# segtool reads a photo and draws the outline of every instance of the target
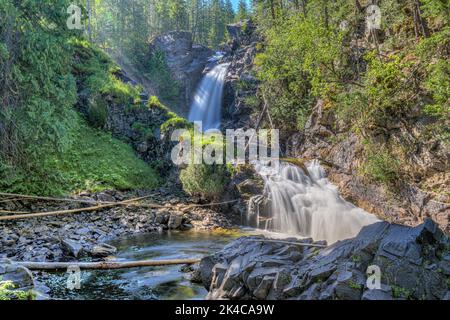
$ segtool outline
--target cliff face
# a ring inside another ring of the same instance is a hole
[[[254,75],[253,68],[254,59],[257,52],[257,43],[261,40],[256,32],[256,26],[249,20],[244,23],[239,23],[226,26],[231,38],[228,47],[228,54],[224,61],[230,64],[224,90],[223,113],[224,114],[223,125],[224,129],[231,128],[244,128],[255,127],[255,118],[252,106],[248,103],[251,99],[256,97],[258,82]]]
[[[414,176],[401,178],[390,187],[364,179],[358,174],[358,169],[363,158],[363,143],[357,135],[347,132],[343,126],[338,123],[331,112],[325,109],[323,102],[319,101],[315,107],[306,125],[305,130],[290,137],[286,142],[286,149],[290,156],[306,159],[321,159],[328,168],[330,180],[338,186],[343,196],[347,200],[387,221],[413,226],[422,223],[427,216],[433,218],[444,230],[449,231],[450,201],[447,193],[443,192],[449,186],[448,162],[449,147],[441,143],[434,143],[424,138],[421,123],[426,120],[420,117],[407,119],[397,127],[393,127],[379,139],[396,139],[402,141],[415,151],[411,153],[412,163],[411,168],[404,168],[405,172],[410,172]],[[431,188],[442,192],[424,191]]]
[[[167,65],[172,77],[177,83],[180,89],[177,101],[169,104],[175,112],[183,116],[188,115],[190,104],[195,93],[196,88],[203,75],[203,72],[208,63],[210,58],[214,53],[211,49],[203,46],[194,44],[192,38],[192,33],[183,31],[174,31],[157,37],[152,40],[149,46],[149,56],[152,56],[155,52],[159,51],[164,54]]]
[[[326,108],[320,99],[313,109],[303,130],[292,133],[280,132],[283,155],[304,160],[313,159],[321,159],[329,174],[330,180],[339,187],[341,194],[345,199],[385,220],[415,227],[429,217],[436,221],[444,231],[449,232],[450,200],[448,189],[450,176],[448,171],[449,157],[448,146],[438,139],[428,137],[425,124],[432,120],[417,113],[397,119],[393,119],[378,137],[383,141],[395,141],[410,150],[408,162],[409,166],[401,169],[405,173],[391,187],[363,178],[359,173],[360,164],[364,162],[364,141],[350,130],[350,125],[339,121],[333,111]],[[243,28],[242,24],[229,26],[228,30],[232,38],[228,60],[231,64],[228,74],[224,100],[224,128],[254,128],[263,108],[261,101],[254,101],[258,93],[259,81],[255,78],[253,62],[258,48],[257,42],[263,41],[256,33],[254,26],[250,22],[250,28]],[[270,125],[270,120],[266,118],[263,122],[266,127]]]

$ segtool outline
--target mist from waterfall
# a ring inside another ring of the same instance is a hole
[[[325,240],[330,244],[340,240],[351,238],[357,235],[363,227],[379,221],[376,217],[346,201],[340,196],[336,187],[330,183],[318,161],[313,161],[306,165],[306,172],[300,168],[291,164],[281,163],[277,170],[259,163],[255,165],[255,169],[265,180],[266,191],[269,197],[269,217],[260,217],[258,211],[252,213],[258,217],[248,217],[249,220],[257,221],[258,227],[262,227],[268,230],[299,236],[310,237],[316,240]]]
[[[198,87],[191,106],[189,117],[188,119],[192,122],[201,121],[203,126],[204,131],[211,129],[219,129],[221,124],[221,112],[224,82],[229,64],[219,64],[206,74]]]

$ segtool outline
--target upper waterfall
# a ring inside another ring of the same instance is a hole
[[[219,64],[206,74],[198,87],[191,106],[189,117],[189,121],[193,122],[196,121],[201,121],[203,126],[203,130],[216,129],[220,128],[221,122],[221,112],[223,92],[224,84],[227,71],[229,64]]]
[[[318,161],[313,161],[306,166],[306,172],[294,165],[281,163],[279,169],[274,169],[258,163],[255,167],[256,171],[263,177],[270,203],[269,208],[269,217],[259,217],[259,212],[254,213],[258,217],[248,217],[251,221],[256,221],[259,228],[262,220],[266,222],[264,228],[274,231],[307,237],[311,237],[316,240],[325,240],[330,243],[356,236],[363,227],[379,221],[376,217],[346,201],[340,196],[336,187],[330,183]]]

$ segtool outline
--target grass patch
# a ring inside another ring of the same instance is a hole
[[[111,135],[89,127],[84,121],[79,118],[80,123],[77,131],[73,133],[73,143],[68,149],[60,153],[49,154],[37,163],[32,163],[29,168],[15,169],[0,165],[0,175],[5,178],[0,181],[0,189],[8,192],[45,195],[60,195],[74,193],[81,191],[89,191],[94,192],[109,189],[126,190],[142,188],[150,189],[158,186],[160,178],[154,169],[138,158],[130,146],[118,140],[111,137]]]

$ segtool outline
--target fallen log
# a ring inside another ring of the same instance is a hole
[[[0,210],[0,214],[11,214],[8,216],[0,216],[0,221],[9,220],[15,220],[29,218],[50,216],[77,213],[96,211],[101,209],[114,207],[117,206],[134,206],[142,208],[167,209],[173,208],[177,206],[171,205],[161,205],[153,203],[141,204],[135,204],[134,202],[153,197],[152,195],[144,197],[137,198],[119,202],[103,203],[99,205],[91,207],[65,210],[48,212],[33,213],[31,212],[24,212],[4,211]],[[218,205],[228,204],[237,202],[240,200],[234,200],[217,203],[201,204],[192,204],[180,209],[182,211],[186,211],[198,207],[210,207]]]
[[[106,204],[85,208],[74,209],[57,211],[36,213],[20,214],[8,216],[0,216],[0,221],[7,220],[14,220],[30,218],[38,217],[42,217],[67,214],[76,213],[88,212],[97,211],[101,209],[109,208],[122,205],[131,203],[152,197],[153,196],[147,196],[145,197],[137,198],[124,201],[115,203]],[[162,206],[156,204],[151,207],[156,208],[165,208]]]
[[[51,271],[66,270],[69,268],[78,268],[81,270],[102,270],[123,269],[141,267],[167,266],[172,265],[190,265],[199,263],[201,259],[175,259],[171,260],[151,260],[139,261],[117,262],[106,261],[100,262],[13,262],[13,264],[19,265],[31,270],[44,270]]]

